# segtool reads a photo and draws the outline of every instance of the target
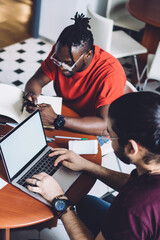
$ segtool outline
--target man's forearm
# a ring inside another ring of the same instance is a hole
[[[38,96],[41,94],[41,91],[44,86],[51,81],[43,72],[41,68],[40,67],[37,71],[27,83],[26,82],[25,91],[26,93],[31,92]]]
[[[39,96],[41,93],[42,89],[40,84],[36,81],[35,82],[33,78],[31,79],[27,82],[27,83],[25,87],[25,93],[27,94],[28,93],[32,93],[36,95],[37,96]]]
[[[73,240],[81,240],[79,239],[88,240],[93,240],[94,238],[94,237],[90,231],[88,229],[81,221],[77,216],[72,210],[68,210],[67,213],[63,214],[61,218],[61,219],[68,234],[70,239]]]
[[[107,185],[117,191],[119,191],[123,185],[127,182],[130,176],[131,175],[119,172],[103,167],[91,162],[86,160],[86,163],[83,170],[90,173],[92,175]]]
[[[107,129],[107,125],[106,121],[99,117],[93,116],[89,117],[77,118],[65,117],[65,123],[64,127],[71,130],[78,132],[83,132],[81,133],[96,135],[103,136],[108,135]]]

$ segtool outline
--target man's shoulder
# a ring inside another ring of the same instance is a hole
[[[98,46],[96,44],[95,46],[94,59],[97,64],[98,65],[102,65],[104,66],[105,64],[106,70],[108,69],[112,69],[114,71],[121,71],[121,70],[123,71],[122,65],[120,63],[118,59],[117,59],[112,55],[108,52],[107,52]]]
[[[103,58],[106,59],[104,58],[108,59],[111,59],[117,61],[118,61],[115,57],[108,52],[104,50],[97,45],[94,45],[94,48],[95,56],[98,56],[103,59]]]
[[[159,205],[160,199],[160,175],[154,175],[152,176],[148,174],[143,174],[145,175],[139,176],[125,186],[124,187],[124,193],[122,190],[123,200],[123,204],[134,209],[135,208],[140,211],[141,207],[144,209],[145,207],[148,208],[148,206],[153,207],[157,205],[157,202],[159,206],[157,210],[159,209],[160,212],[160,203]],[[141,204],[142,202],[143,204],[143,205]]]

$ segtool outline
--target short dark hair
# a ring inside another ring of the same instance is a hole
[[[85,46],[86,50],[90,50],[93,49],[93,35],[92,33],[88,28],[90,29],[89,20],[91,19],[84,16],[86,15],[82,14],[78,14],[78,12],[77,11],[74,17],[75,18],[70,18],[75,21],[75,23],[65,28],[61,33],[58,39],[57,38],[57,42],[59,42],[63,45],[67,45],[69,49],[70,53],[71,57],[72,56],[71,51],[71,47],[74,46]]]
[[[112,130],[118,135],[119,139],[119,143],[122,145],[126,145],[129,139],[133,139],[134,140],[144,147],[150,152],[154,154],[160,154],[160,96],[158,93],[150,92],[135,92],[133,93],[129,93],[122,96],[116,100],[110,105],[108,115],[113,121]]]

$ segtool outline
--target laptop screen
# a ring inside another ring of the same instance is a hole
[[[25,120],[20,124],[11,132],[7,136],[2,139],[0,144],[2,152],[8,172],[8,173],[11,179],[21,168],[22,168],[44,148],[47,144],[46,139],[41,120],[39,110],[37,110]]]

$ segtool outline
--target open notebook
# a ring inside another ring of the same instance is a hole
[[[0,115],[6,116],[9,117],[19,123],[24,120],[24,119],[30,115],[24,108],[22,112],[23,98],[23,91],[19,88],[18,87],[7,84],[0,83]],[[38,98],[38,103],[43,103],[50,104],[54,110],[57,114],[61,114],[62,102],[62,98],[60,97],[55,97],[40,95]]]

